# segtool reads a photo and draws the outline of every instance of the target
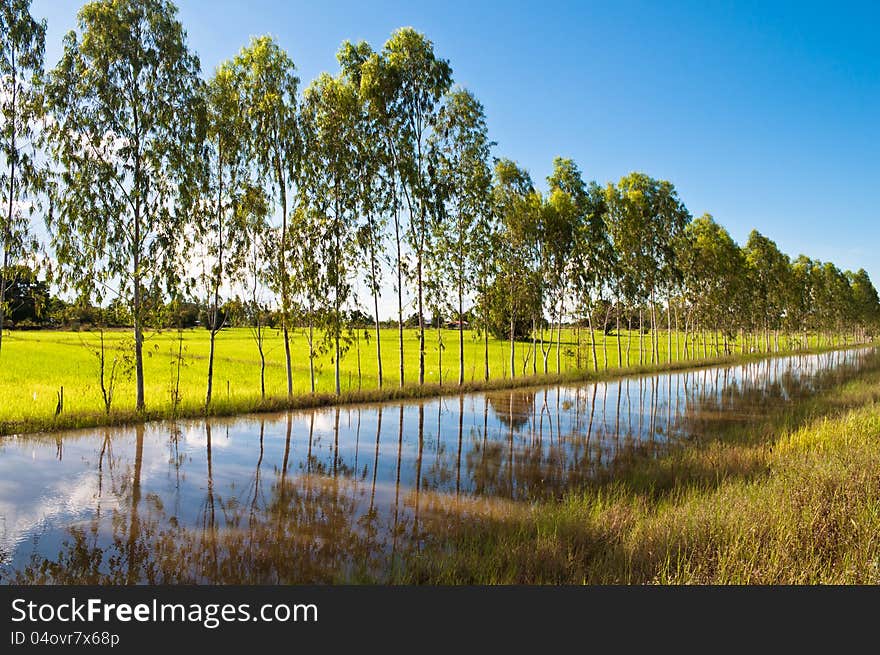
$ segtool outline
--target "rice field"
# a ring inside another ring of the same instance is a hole
[[[11,331],[4,333],[0,364],[0,434],[134,420],[135,382],[131,361],[132,339],[130,330],[104,331],[106,386],[115,361],[116,369],[110,413],[106,412],[100,384],[100,332],[93,330],[75,331]],[[203,413],[209,350],[209,332],[198,328],[147,333],[144,346],[146,418]],[[211,412],[227,414],[282,407],[288,402],[283,340],[279,330],[266,330],[264,348],[266,359],[266,400],[261,399],[259,354],[251,329],[244,328],[223,329],[216,338],[214,388]],[[341,359],[341,394],[362,397],[379,389],[374,332],[361,330],[353,335],[347,351]],[[438,384],[446,387],[458,384],[459,332],[449,329],[426,331],[426,386],[436,394]],[[557,371],[556,344],[546,344],[547,370],[551,376],[589,375],[595,368],[587,329],[562,331]],[[644,352],[640,361],[638,333],[621,333],[622,361],[618,361],[617,336],[596,333],[596,358],[599,372],[621,368],[634,370],[652,366],[649,335],[643,337]],[[310,396],[308,344],[304,331],[291,332],[294,399]],[[483,381],[484,339],[477,331],[467,330],[464,342],[465,382],[479,387]],[[398,332],[394,328],[380,331],[385,391],[399,390]],[[495,386],[511,382],[509,342],[489,338],[490,379]],[[515,378],[544,373],[544,356],[538,343],[537,362],[530,343],[515,342]],[[413,393],[418,377],[418,330],[404,330],[404,368],[406,389]],[[316,393],[325,396],[334,392],[334,367],[330,352],[316,356]],[[668,357],[669,335],[660,333],[658,366],[682,360],[684,335],[672,334],[672,357]],[[58,412],[63,387],[63,405]]]

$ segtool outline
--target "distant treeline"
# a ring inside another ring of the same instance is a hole
[[[624,327],[638,327],[639,360],[659,361],[661,336],[683,330],[685,358],[712,339],[715,351],[778,349],[780,334],[807,346],[810,334],[871,338],[880,320],[877,292],[863,269],[853,273],[803,256],[791,259],[755,230],[741,248],[709,214],[694,220],[670,182],[636,172],[605,184],[585,180],[574,160],[557,157],[543,194],[525,169],[510,159],[494,158],[483,107],[472,92],[454,85],[451,63],[435,54],[433,42],[412,28],[398,28],[381,48],[345,41],[338,51],[339,72],[321,74],[302,91],[292,58],[271,36],[256,37],[206,78],[169,0],[97,0],[81,7],[76,28],[64,37],[61,60],[44,70],[45,23],[31,17],[29,0],[2,3],[0,182],[3,194],[0,338],[5,315],[16,321],[10,302],[17,265],[45,269],[42,278],[77,303],[47,302],[48,320],[132,326],[138,409],[144,408],[142,352],[144,330],[155,324],[202,324],[212,332],[205,405],[211,402],[215,334],[233,321],[253,327],[257,352],[263,358],[262,329],[275,326],[283,332],[289,394],[293,394],[291,357],[331,354],[339,393],[339,364],[351,342],[351,328],[367,315],[378,333],[380,293],[395,294],[400,368],[391,378],[403,386],[405,317],[415,315],[420,335],[418,384],[424,383],[427,315],[453,317],[462,343],[465,322],[486,336],[482,375],[489,377],[488,334],[509,338],[512,373],[516,339],[531,341],[533,372],[550,370],[548,357],[555,339],[558,371],[562,326],[575,322],[619,336]],[[291,355],[289,330],[305,329],[309,353]],[[45,220],[48,242],[34,238],[33,221]],[[367,307],[358,307],[357,284],[369,291]],[[378,378],[383,385],[381,340],[376,338]],[[459,347],[459,384],[465,379],[464,348]]]

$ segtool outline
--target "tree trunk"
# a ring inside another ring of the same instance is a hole
[[[588,315],[587,313],[591,345],[592,356],[594,367],[594,371],[598,372],[598,363],[593,324],[592,321],[592,311],[588,311]]]
[[[282,329],[285,351],[285,356],[287,379],[287,389],[288,397],[292,397],[293,393],[291,356],[289,338],[289,318],[290,307],[288,274],[287,265],[285,260],[287,251],[287,206],[286,189],[281,171],[280,162],[276,156],[276,174],[279,187],[282,206],[282,218],[281,251],[279,255],[279,268],[281,276],[282,285]]]
[[[423,312],[423,284],[422,253],[417,254],[417,275],[418,297],[418,314],[419,332],[419,372],[418,383],[420,386],[424,384],[425,364],[425,330]]]
[[[442,355],[443,351],[442,334],[442,320],[439,315],[439,309],[438,311],[437,331],[438,341],[438,375],[439,385],[442,386],[443,380],[443,362]]]
[[[399,351],[399,385],[402,389],[405,383],[404,344],[403,310],[402,291],[402,259],[399,216],[399,211],[397,204],[396,194],[395,192],[394,209],[394,219],[395,229],[396,251],[397,257],[396,262],[397,284],[398,308],[398,329]]]
[[[143,342],[141,294],[140,247],[140,195],[138,194],[135,203],[133,246],[133,314],[135,349],[136,395],[136,411],[141,412],[145,409],[143,359]],[[139,181],[140,160],[137,158],[135,166],[135,187],[137,188]]]
[[[640,305],[639,310],[639,321],[638,325],[639,333],[639,364],[641,367],[644,363],[643,336],[644,335],[643,324],[643,309]]]
[[[215,351],[215,338],[218,330],[219,298],[219,291],[222,278],[223,254],[223,211],[222,202],[223,184],[222,163],[223,149],[218,139],[218,192],[217,203],[218,237],[217,276],[212,281],[214,286],[213,305],[209,314],[211,322],[210,329],[210,347],[208,367],[205,407],[206,413],[210,405],[212,392],[214,355]]]
[[[459,345],[459,368],[458,385],[461,386],[464,382],[464,347],[463,324],[463,280],[461,275],[459,275],[458,297]]]
[[[515,361],[514,340],[515,324],[514,315],[512,311],[511,313],[510,328],[509,333],[510,361],[511,379],[515,378]]]
[[[261,365],[260,373],[261,395],[261,399],[265,400],[266,395],[265,384],[265,369],[266,367],[265,356],[262,345],[262,337],[260,337],[260,341],[258,343],[258,349],[260,357],[260,367]]]
[[[376,339],[377,365],[378,383],[378,388],[382,390],[383,384],[383,367],[381,353],[380,323],[378,305],[376,258],[375,248],[373,242],[374,235],[371,230],[370,244],[371,274],[371,281],[374,309],[374,315]]]
[[[334,230],[335,243],[334,254],[335,282],[336,286],[334,293],[334,315],[335,313],[334,338],[335,354],[334,361],[335,383],[335,392],[338,397],[341,392],[340,369],[340,337],[341,327],[340,285],[340,267],[339,263],[340,253],[340,233],[339,224],[340,210],[338,198],[337,197]],[[338,190],[338,180],[336,187]]]
[[[488,381],[490,377],[489,356],[489,331],[488,320],[485,320],[486,316],[486,309],[483,307],[483,327],[484,349],[484,380]],[[486,284],[484,276],[481,286],[485,293]]]
[[[561,325],[563,309],[561,301],[557,313],[557,329],[556,352],[556,373],[561,375]]]
[[[314,325],[313,304],[310,298],[309,309],[309,357],[310,379],[310,386],[311,394],[314,395],[315,391],[314,341]]]
[[[207,412],[211,402],[213,375],[213,368],[215,348],[215,342],[216,332],[212,324],[210,332],[210,343],[207,378],[207,387],[205,405],[205,411]],[[216,321],[216,314],[213,320]]]

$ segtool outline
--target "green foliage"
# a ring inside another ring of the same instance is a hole
[[[37,21],[30,15],[30,0],[6,0],[0,6],[0,90],[0,206],[0,300],[0,339],[3,331],[3,320],[9,310],[18,307],[18,315],[11,317],[13,321],[36,321],[36,309],[33,305],[27,316],[23,315],[22,270],[11,267],[31,264],[39,245],[31,229],[31,216],[40,206],[40,199],[46,185],[44,166],[39,163],[39,144],[42,134],[38,124],[44,113],[40,89],[42,81],[46,23]]]

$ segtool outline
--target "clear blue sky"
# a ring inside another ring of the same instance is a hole
[[[521,162],[542,186],[555,155],[574,157],[587,177],[604,183],[636,169],[673,181],[694,217],[710,211],[741,244],[754,226],[794,257],[801,252],[854,270],[863,266],[880,286],[880,61],[880,3],[669,2],[482,2],[478,1],[390,2],[303,2],[280,0],[178,0],[181,18],[207,75],[253,36],[271,32],[290,53],[305,84],[322,71],[337,71],[335,53],[342,39],[365,39],[378,49],[396,27],[409,25],[429,35],[439,56],[450,59],[456,81],[474,92],[485,105],[496,154]],[[57,62],[62,34],[73,27],[80,0],[33,0],[33,14],[48,18],[47,64]]]

